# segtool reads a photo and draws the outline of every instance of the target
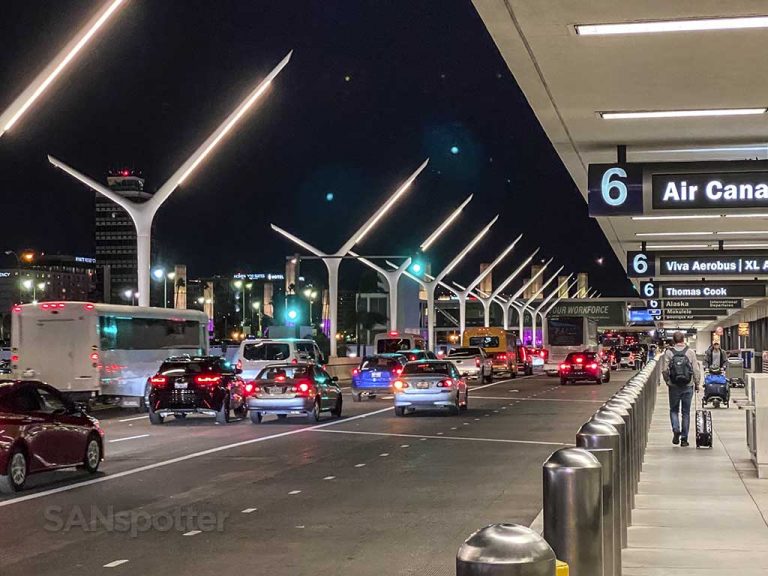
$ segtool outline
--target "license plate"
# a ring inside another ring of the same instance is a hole
[[[186,382],[176,382],[175,385],[175,389],[187,389],[188,387],[188,383]]]
[[[430,384],[429,382],[418,382],[417,381],[416,386],[418,389],[425,389],[429,388]]]
[[[372,379],[377,379],[381,378],[382,374],[381,372],[371,372],[371,375]]]

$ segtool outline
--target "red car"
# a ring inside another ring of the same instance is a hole
[[[79,467],[93,474],[97,471],[103,458],[103,432],[98,425],[98,421],[85,413],[83,408],[70,402],[56,389],[46,384],[36,381],[2,380],[0,384],[0,493],[11,493],[21,490],[30,474],[68,467]]]

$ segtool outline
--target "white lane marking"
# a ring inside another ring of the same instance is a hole
[[[474,421],[479,421],[480,419],[479,418],[475,418]]]
[[[257,508],[247,508],[243,510],[240,513],[249,514],[258,510]]]
[[[408,448],[409,446],[408,444],[404,444],[399,447],[403,448]],[[411,436],[410,434],[409,436]]]
[[[183,536],[193,536],[198,534],[202,532],[199,530],[192,530],[183,534]]]
[[[517,393],[520,391],[517,389],[512,389],[507,392],[515,393]]]
[[[361,468],[367,465],[364,463],[360,463],[355,465],[356,468]]]
[[[296,525],[298,526],[294,526],[298,529],[303,529],[306,527],[303,525]]]
[[[330,475],[332,476],[327,476],[322,479],[324,480],[332,480],[336,478],[337,477]]]
[[[119,419],[118,422],[123,423],[123,422],[127,422],[144,419],[148,418],[147,414],[142,416],[132,417],[131,418]],[[105,423],[107,422],[109,421],[105,421]]]
[[[442,432],[437,432],[437,435],[444,435],[444,433]]]
[[[602,400],[570,399],[544,398],[524,397],[497,397],[477,396],[473,396],[472,399],[495,400],[500,400],[504,401],[508,400],[525,401],[559,402],[586,403],[598,403],[602,404],[606,401]]]
[[[420,441],[426,441],[427,439],[426,437],[422,437],[421,439],[420,437]]]
[[[513,380],[511,379],[507,379],[503,380],[500,380],[492,383],[479,386],[473,386],[469,388],[470,393],[471,391],[483,389],[485,388],[502,384],[507,384]],[[519,378],[516,380],[521,380],[534,377],[532,376],[524,376]]]
[[[574,444],[559,442],[533,441],[523,440],[485,438],[446,436],[427,436],[426,438],[453,440],[503,443],[520,444],[542,445],[553,446],[574,446]],[[365,435],[375,436],[421,438],[421,436],[417,435],[401,433],[388,433],[341,430],[318,430],[318,432],[340,434]],[[400,447],[408,447],[407,444]]]
[[[127,559],[119,559],[121,560],[116,560],[107,564],[106,564],[102,567],[109,568],[113,568],[129,562],[129,560]]]
[[[288,493],[290,495],[296,495],[301,493],[303,491],[299,490],[293,490]]]
[[[148,437],[151,435],[149,434],[143,434],[141,435],[132,436],[114,439],[107,441],[110,443],[120,442],[130,440],[143,438]]]
[[[452,427],[449,429],[454,430],[458,429],[456,428],[458,427]]]
[[[385,457],[389,456],[389,453],[382,453],[378,456],[383,457]]]
[[[303,433],[332,426],[383,413],[393,411],[392,406],[350,417],[308,427],[279,433],[271,435],[242,441],[213,448],[159,462],[69,485],[51,489],[6,500],[0,502],[0,507],[8,506],[79,488],[113,480],[197,458],[239,447]]]
[[[382,396],[382,400],[385,400],[394,399],[394,396],[390,396],[392,395],[388,396]]]

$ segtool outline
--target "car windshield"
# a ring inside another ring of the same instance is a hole
[[[215,367],[213,362],[193,361],[187,361],[183,362],[164,362],[159,369],[159,373],[163,375],[186,374],[197,374],[199,373],[213,371]]]
[[[246,361],[270,360],[285,360],[289,359],[290,353],[289,345],[287,343],[269,342],[257,342],[244,345],[243,356]]]
[[[596,358],[596,354],[591,352],[581,353],[569,353],[565,362],[578,363],[580,358],[582,362],[593,362]]]
[[[410,363],[405,366],[403,371],[403,375],[414,374],[450,374],[449,364],[446,362],[422,362],[424,363],[414,362],[415,363]]]
[[[261,380],[282,380],[280,379],[291,380],[301,378],[307,378],[311,376],[309,366],[295,365],[287,364],[289,365],[271,366],[266,368],[261,371],[256,379]]]
[[[470,355],[480,355],[481,353],[480,348],[473,347],[473,348],[468,347],[466,348],[458,348],[454,349],[449,352],[449,356]]]
[[[376,352],[381,353],[392,353],[405,350],[408,350],[412,347],[411,340],[407,338],[398,338],[394,337],[392,338],[380,339],[377,343],[377,347]]]
[[[361,365],[361,370],[385,370],[390,371],[400,366],[400,364],[396,359],[390,358],[375,357],[371,358],[366,358]]]

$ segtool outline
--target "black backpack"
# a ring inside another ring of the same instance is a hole
[[[672,357],[669,362],[669,374],[670,382],[678,386],[688,386],[693,378],[693,367],[691,362],[687,355],[688,348],[687,346],[682,350],[672,350]]]

